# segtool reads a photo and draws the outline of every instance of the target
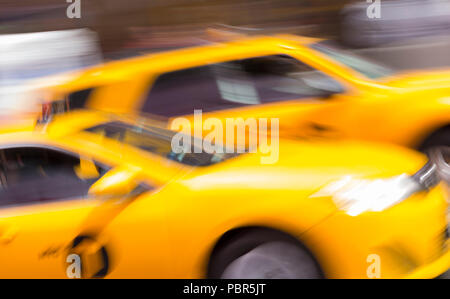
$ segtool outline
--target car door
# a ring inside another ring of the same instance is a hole
[[[0,149],[0,185],[0,277],[15,278],[23,277],[30,278],[59,278],[76,277],[82,266],[73,264],[81,262],[75,256],[66,256],[81,243],[93,242],[83,229],[90,214],[102,203],[97,199],[87,198],[89,188],[108,168],[103,165],[94,164],[91,160],[80,159],[77,155],[50,148],[32,146],[30,147],[12,147]],[[96,260],[89,271],[94,274],[104,269],[108,254],[100,247],[99,251],[94,253],[90,260]]]

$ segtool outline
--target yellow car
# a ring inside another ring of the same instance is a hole
[[[327,141],[315,142],[279,140],[279,161],[272,164],[260,164],[262,153],[237,154],[173,152],[171,142],[176,134],[148,120],[126,118],[97,112],[80,110],[53,117],[51,121],[33,130],[21,130],[0,135],[0,206],[0,277],[77,278],[101,277],[112,278],[344,278],[429,278],[441,275],[450,267],[446,214],[447,205],[443,187],[435,163],[445,163],[443,152],[438,151],[431,161],[420,153],[392,145],[363,144],[353,141]]]
[[[193,115],[195,108],[203,111],[203,120],[214,116],[223,119],[229,117],[256,118],[267,117],[280,118],[280,129],[285,137],[352,138],[388,142],[418,149],[423,149],[437,145],[450,145],[450,71],[397,73],[387,68],[354,56],[331,45],[330,41],[286,35],[269,37],[246,37],[223,43],[178,50],[107,63],[74,75],[73,79],[45,91],[43,97],[50,101],[62,100],[61,106],[69,106],[73,109],[84,107],[120,113],[148,113],[172,120],[177,117]]]

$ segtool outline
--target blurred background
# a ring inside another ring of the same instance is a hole
[[[211,37],[206,30],[213,28],[251,34],[289,33],[333,39],[352,51],[398,70],[436,68],[450,65],[450,0],[244,0],[38,0],[0,0],[0,111],[13,103],[18,107],[25,104],[29,93],[47,83],[29,80],[85,67],[100,62],[128,57],[150,52],[202,44]],[[69,17],[68,10],[75,14]]]
[[[441,43],[447,43],[446,38],[450,33],[450,1],[444,0],[206,0],[77,0],[81,5],[80,18],[69,18],[66,13],[71,0],[24,0],[20,1],[0,0],[0,33],[5,34],[63,30],[79,28],[89,28],[98,34],[104,58],[115,58],[138,51],[158,50],[201,43],[205,36],[205,29],[214,26],[221,25],[245,31],[249,34],[254,34],[280,32],[325,37],[339,40],[348,47],[357,48],[364,53],[364,49],[376,47],[405,47],[411,39],[410,44],[434,44],[429,46],[439,47]],[[369,9],[373,12],[378,2],[380,6],[381,18],[371,18],[367,14]],[[439,66],[434,62],[423,63],[424,66]],[[400,62],[392,61],[400,67]]]

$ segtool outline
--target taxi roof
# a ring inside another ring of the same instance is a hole
[[[55,114],[47,124],[43,124],[36,130],[42,130],[52,137],[60,137],[74,134],[84,130],[84,129],[102,124],[108,122],[117,121],[129,124],[134,124],[151,128],[167,129],[167,122],[157,118],[153,118],[147,115],[144,117],[125,114],[116,114],[94,110],[81,109],[75,110],[61,114]]]
[[[93,85],[98,85],[116,80],[121,81],[125,78],[129,78],[136,74],[149,72],[148,68],[144,68],[143,65],[151,65],[151,69],[155,72],[162,71],[166,68],[186,63],[195,63],[199,61],[206,61],[219,57],[229,57],[233,58],[243,54],[256,55],[261,52],[271,50],[275,51],[280,48],[294,48],[300,45],[307,45],[318,42],[322,39],[284,34],[284,35],[262,36],[241,36],[225,42],[219,42],[210,44],[167,51],[147,54],[142,56],[124,59],[105,63],[77,72],[71,73],[72,79],[58,85],[53,89],[64,91],[68,90],[81,89]]]

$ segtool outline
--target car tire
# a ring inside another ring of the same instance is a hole
[[[314,279],[323,278],[322,272],[318,264],[312,255],[307,249],[294,239],[288,236],[278,235],[271,231],[258,231],[257,233],[251,232],[238,236],[224,245],[213,253],[208,275],[210,278],[233,279]]]
[[[450,146],[450,126],[448,126],[438,130],[433,133],[420,145],[418,149],[422,152],[426,152],[432,148],[434,147],[443,146]]]

